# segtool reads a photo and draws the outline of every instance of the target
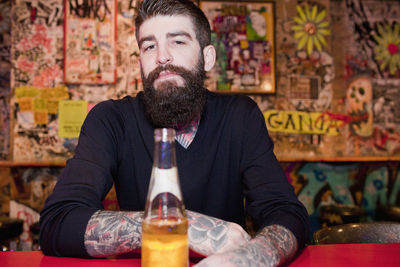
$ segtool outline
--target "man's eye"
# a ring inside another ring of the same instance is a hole
[[[175,44],[180,45],[182,45],[186,43],[183,41],[177,40],[173,42],[175,42]]]
[[[148,51],[154,49],[155,47],[155,45],[149,45],[144,47],[144,51]]]

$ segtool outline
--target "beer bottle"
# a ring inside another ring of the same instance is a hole
[[[188,267],[188,237],[187,235],[188,223],[184,206],[179,182],[175,151],[175,130],[164,128],[162,129],[155,129],[154,136],[154,151],[152,172],[147,197],[146,204],[142,226],[142,266],[177,266]]]

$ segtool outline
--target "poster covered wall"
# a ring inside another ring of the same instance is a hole
[[[116,79],[116,0],[95,1],[81,1],[65,0],[64,10],[65,14],[64,27],[64,46],[65,51],[64,56],[64,83],[89,84],[104,84],[115,83]]]
[[[335,109],[335,92],[334,83],[338,78],[334,55],[339,54],[336,50],[333,54],[331,43],[335,33],[331,19],[331,1],[327,0],[313,1],[302,1],[291,0],[276,2],[275,34],[276,38],[276,65],[277,87],[276,93],[272,96],[252,95],[253,99],[257,102],[264,115],[269,132],[275,144],[275,153],[280,160],[299,160],[338,156],[341,152],[340,142],[346,141],[341,136],[342,125],[337,119],[329,116],[331,111]]]
[[[141,81],[137,47],[134,33],[133,18],[136,1],[101,1],[101,7],[91,5],[93,1],[36,0],[38,1],[12,0],[12,28],[13,34],[11,55],[12,63],[11,79],[13,91],[11,98],[12,120],[12,160],[17,163],[62,163],[73,155],[80,127],[88,111],[97,103],[111,98],[118,99],[128,94],[133,95],[141,89]],[[69,60],[74,58],[85,61],[73,66]],[[64,80],[66,72],[78,80]],[[95,71],[86,72],[82,69]],[[69,10],[64,12],[65,6]]]
[[[254,96],[264,113],[269,131],[275,143],[275,151],[278,157],[283,160],[353,159],[396,158],[400,157],[400,130],[398,108],[399,104],[395,96],[399,89],[400,61],[400,1],[352,0],[330,1],[303,1],[289,0],[276,5],[277,93],[273,96]]]
[[[344,47],[342,62],[344,62],[343,78],[346,84],[346,98],[348,105],[347,112],[352,116],[363,116],[369,118],[350,124],[346,135],[349,141],[348,153],[363,156],[374,155],[378,156],[395,155],[400,155],[400,125],[398,92],[400,91],[400,3],[396,1],[373,1],[349,0],[341,3],[337,8],[344,8],[347,15],[343,18],[337,17],[339,23],[343,23],[343,27],[348,34],[340,36],[340,41],[346,41],[348,45]]]
[[[275,152],[280,160],[303,160],[382,157],[400,157],[400,126],[398,105],[400,48],[400,3],[396,1],[322,0],[312,1],[288,0],[275,2],[274,12],[276,92],[272,94],[250,94],[264,114],[269,132],[275,143]],[[135,8],[139,1],[118,1],[114,8],[116,30],[114,67],[115,83],[64,83],[65,66],[64,9],[65,3],[71,3],[72,10],[77,14],[82,12],[100,17],[111,9],[111,1],[101,1],[102,7],[98,10],[87,1],[39,0],[12,0],[12,16],[0,21],[1,39],[1,81],[0,110],[1,108],[0,130],[3,134],[0,140],[1,159],[9,158],[17,162],[35,162],[64,161],[72,155],[78,139],[74,136],[59,134],[59,102],[64,101],[81,101],[79,114],[89,110],[98,102],[112,98],[117,99],[127,95],[133,95],[142,89],[140,72],[139,53],[135,38],[133,21]],[[252,42],[265,42],[244,35],[239,26],[251,26],[250,21],[236,24],[230,22],[248,20],[245,15],[242,19],[237,10],[230,19],[229,13],[212,6],[215,1],[199,1],[214,24],[221,26],[238,26],[236,33],[240,38],[229,45],[229,33],[220,30],[219,37],[227,53],[226,62],[233,54],[234,47],[239,45],[239,59],[244,59],[248,51],[251,59],[255,52]],[[240,1],[247,7],[253,2],[256,8],[250,9],[266,18],[267,9],[257,9],[268,2]],[[12,24],[12,36],[4,31],[7,21]],[[82,45],[81,41],[90,40],[82,35],[71,43]],[[102,39],[93,38],[86,45],[94,44],[93,49]],[[78,122],[63,122],[62,126],[65,130]],[[224,65],[224,53],[218,53],[220,67]],[[102,33],[102,26],[94,26],[96,35]],[[215,84],[215,76],[211,75],[206,82]],[[101,51],[86,49],[86,52],[100,55]],[[220,1],[214,4],[220,6],[234,1]],[[268,59],[268,53],[264,49],[264,59]],[[6,74],[11,67],[11,78]]]
[[[0,160],[4,160],[9,158],[9,154],[10,144],[9,145],[10,136],[9,132],[10,128],[10,105],[9,107],[10,99],[10,79],[11,63],[10,59],[11,39],[11,21],[9,15],[11,12],[11,2],[3,0],[0,3],[0,72]]]

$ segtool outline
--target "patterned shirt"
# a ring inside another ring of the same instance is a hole
[[[186,126],[179,129],[176,129],[176,138],[175,136],[176,141],[186,149],[187,149],[193,140],[197,132],[199,124],[200,119],[198,118],[192,122],[186,125]]]

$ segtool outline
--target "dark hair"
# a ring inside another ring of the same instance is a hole
[[[136,11],[135,25],[136,37],[139,42],[138,37],[140,27],[144,21],[158,15],[170,16],[175,15],[182,15],[187,16],[191,19],[197,39],[202,49],[211,43],[211,31],[210,26],[208,20],[202,10],[191,1],[189,0],[144,0],[138,7]]]

